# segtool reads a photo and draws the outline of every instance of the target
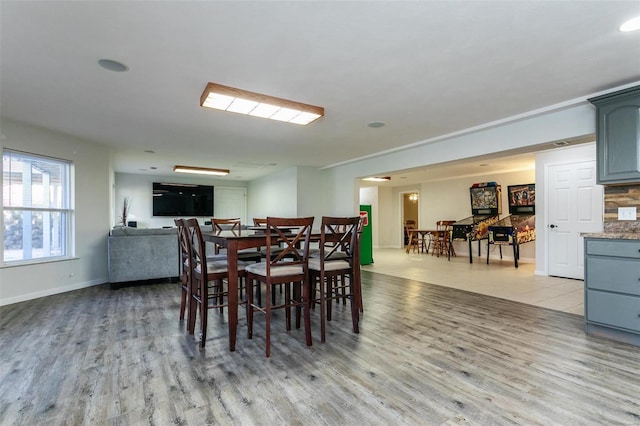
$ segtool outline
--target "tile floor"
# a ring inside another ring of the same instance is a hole
[[[519,268],[515,268],[512,260],[492,260],[488,266],[485,258],[474,258],[474,263],[470,264],[467,255],[453,258],[449,261],[444,257],[437,257],[422,253],[406,253],[404,249],[374,249],[374,264],[363,266],[364,270],[460,289],[574,314],[584,316],[584,281],[534,275],[535,264],[520,261]]]

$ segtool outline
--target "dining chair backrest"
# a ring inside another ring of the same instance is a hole
[[[235,237],[241,235],[241,218],[211,218],[212,227],[214,233],[219,234],[225,231],[231,231]]]
[[[201,274],[206,276],[207,272],[207,265],[205,241],[204,241],[199,223],[196,218],[185,219],[185,226],[187,230],[187,238],[189,239],[189,243],[191,247],[191,254],[190,259],[192,263],[191,268],[192,274]]]
[[[361,220],[360,216],[352,217],[331,217],[323,216],[322,221],[320,247],[322,259],[327,261],[333,258],[339,258],[352,262],[357,248],[358,236],[360,229]]]
[[[220,235],[224,231],[230,232],[234,236],[241,236],[241,218],[217,218],[211,217],[212,230],[215,234]],[[215,243],[214,250],[214,254],[219,254],[221,247]]]
[[[186,311],[190,294],[190,287],[192,283],[191,278],[191,263],[190,259],[191,255],[191,245],[189,242],[189,234],[184,219],[178,218],[173,220],[177,227],[177,232],[179,252],[178,254],[181,273],[181,285],[182,289],[181,296],[180,313],[179,317],[181,321],[184,320],[185,311]],[[187,323],[187,327],[191,326]]]
[[[183,276],[189,272],[185,269],[188,269],[191,250],[189,242],[188,231],[184,219],[178,218],[180,219],[174,219],[174,223],[176,224],[177,228],[177,232],[179,252],[180,265],[182,270]]]
[[[253,220],[254,226],[262,227],[266,227],[267,219],[265,218],[255,218],[254,216]]]
[[[267,241],[271,241],[276,240],[280,243],[282,250],[272,255],[271,250],[271,245],[268,243],[266,247],[267,271],[268,276],[272,267],[276,268],[284,264],[287,266],[301,264],[306,268],[309,251],[309,246],[314,217],[288,218],[268,217],[265,231]],[[286,258],[286,262],[282,261]]]

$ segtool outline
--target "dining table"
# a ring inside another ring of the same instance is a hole
[[[226,249],[227,259],[228,283],[238,283],[238,251],[251,248],[259,248],[267,245],[267,234],[258,230],[248,230],[245,232],[238,233],[233,231],[211,232],[202,232],[203,239]],[[235,351],[236,344],[238,317],[238,285],[228,285],[228,319],[229,347],[230,351]],[[271,244],[277,244],[277,236],[271,236]]]
[[[426,235],[430,234],[434,236],[437,235],[438,230],[420,229],[408,228],[407,231],[409,244],[407,244],[405,249],[406,253],[410,252],[412,237],[416,234],[420,235],[421,252],[425,252],[425,241]],[[428,254],[428,247],[426,251]]]
[[[234,231],[202,232],[203,239],[208,242],[216,244],[226,249],[227,260],[228,282],[233,283],[238,282],[238,253],[242,250],[253,248],[258,249],[267,245],[275,245],[279,244],[279,237],[275,234],[270,236],[270,242],[267,241],[266,227],[252,227],[240,232]],[[238,318],[238,285],[228,285],[228,319],[229,347],[230,351],[235,351],[236,345]],[[318,241],[320,237],[320,231],[312,232],[311,241]]]

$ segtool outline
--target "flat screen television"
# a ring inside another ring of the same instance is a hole
[[[153,216],[194,217],[212,217],[214,214],[214,186],[153,182]]]

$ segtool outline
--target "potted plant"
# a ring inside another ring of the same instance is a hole
[[[130,207],[130,198],[125,196],[123,199],[121,214],[120,218],[120,222],[123,226],[127,226],[127,217],[129,213]]]

